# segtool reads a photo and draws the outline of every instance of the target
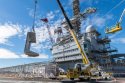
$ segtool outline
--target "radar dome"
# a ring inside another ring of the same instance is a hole
[[[86,33],[96,31],[95,27],[93,25],[89,25],[88,27],[87,25],[86,32]]]

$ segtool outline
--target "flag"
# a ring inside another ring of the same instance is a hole
[[[42,18],[44,19],[39,19],[42,21],[46,23],[48,23],[48,19],[46,18]]]

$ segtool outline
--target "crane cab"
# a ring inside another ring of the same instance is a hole
[[[122,28],[120,24],[121,23],[117,23],[115,26],[109,29],[110,28],[106,28],[105,33],[108,34],[117,32],[121,30],[122,30]]]
[[[30,50],[31,44],[32,43],[36,43],[36,36],[35,32],[28,32],[27,35],[25,46],[24,53],[29,56],[31,57],[35,57],[40,55],[39,54]]]

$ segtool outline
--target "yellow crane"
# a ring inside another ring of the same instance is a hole
[[[93,69],[98,70],[97,66],[99,66],[95,63],[90,63],[90,62],[87,56],[86,55],[86,54],[82,48],[80,44],[76,35],[76,33],[73,28],[72,23],[71,25],[70,21],[67,16],[59,0],[57,0],[59,6],[64,16],[69,27],[68,29],[76,44],[82,56],[82,63],[80,63],[74,64],[74,68],[72,69],[68,69],[68,71],[66,73],[67,77],[72,80],[76,79],[74,78],[85,79],[90,79],[91,77],[95,77],[98,75],[92,74],[91,70]]]
[[[121,30],[122,30],[121,24],[122,20],[123,17],[125,13],[125,9],[124,9],[122,14],[121,15],[120,20],[119,18],[119,22],[116,23],[116,25],[110,28],[106,28],[105,33],[108,34],[117,32]]]

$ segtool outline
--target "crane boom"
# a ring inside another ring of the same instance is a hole
[[[69,31],[73,38],[75,42],[78,47],[78,49],[79,49],[82,56],[82,60],[84,64],[89,64],[90,63],[87,56],[86,55],[79,42],[75,34],[75,31],[73,29],[69,29]]]
[[[57,0],[59,6],[66,20],[68,25],[69,25],[69,31],[74,40],[78,47],[78,49],[79,49],[82,56],[82,60],[84,64],[89,64],[90,63],[87,56],[86,55],[81,46],[77,38],[74,30],[73,31],[73,27],[71,23],[70,22],[70,21],[67,16],[64,10],[64,9],[61,4],[59,0]]]

